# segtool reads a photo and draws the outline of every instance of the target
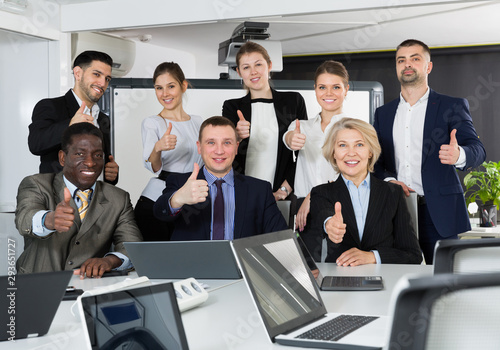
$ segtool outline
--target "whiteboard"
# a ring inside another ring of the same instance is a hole
[[[146,117],[157,114],[163,109],[157,100],[151,81],[146,79],[138,79],[137,89],[133,83],[134,79],[115,79],[111,82],[117,85],[110,88],[110,105],[109,112],[113,125],[114,151],[115,158],[120,167],[119,181],[118,186],[129,192],[134,206],[153,174],[144,167],[142,161],[142,148],[141,123]],[[237,82],[212,81],[209,88],[199,88],[198,80],[190,80],[194,87],[189,89],[183,96],[183,108],[189,114],[199,115],[204,119],[212,116],[221,115],[223,102],[228,99],[242,97],[247,93],[241,86],[233,87]],[[374,109],[374,85],[376,88],[376,97],[382,101],[384,97],[380,97],[381,87],[376,84],[363,84],[359,82],[351,82],[349,85],[358,87],[349,91],[344,103],[344,111],[347,115],[371,122]],[[289,81],[283,88],[279,88],[279,82],[273,81],[275,88],[280,91],[297,91],[304,97],[309,118],[314,118],[321,109],[316,99],[312,81],[304,81],[299,83],[296,89],[291,89]],[[152,87],[143,87],[147,84]],[[365,85],[370,87],[364,89]],[[216,86],[220,84],[220,89]]]

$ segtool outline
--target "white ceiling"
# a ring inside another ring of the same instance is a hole
[[[420,39],[432,47],[490,44],[500,43],[500,1],[459,1],[458,2],[403,6],[397,6],[382,8],[297,15],[218,20],[212,23],[181,25],[165,25],[147,28],[113,29],[104,32],[137,40],[138,36],[146,34],[153,35],[150,44],[172,48],[181,47],[185,49],[217,50],[219,42],[229,39],[235,27],[244,20],[266,22],[270,23],[269,31],[272,40],[281,40],[284,55],[316,54],[381,50],[394,49],[397,44],[408,38]],[[61,3],[75,3],[81,0],[57,0]]]

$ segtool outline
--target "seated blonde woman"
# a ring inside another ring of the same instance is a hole
[[[334,125],[329,132],[322,150],[325,157],[340,175],[336,181],[314,187],[311,193],[312,234],[321,237],[327,234],[327,253],[326,262],[334,262],[341,266],[355,266],[365,264],[386,263],[419,264],[422,260],[422,254],[413,228],[403,192],[400,186],[377,179],[371,173],[381,151],[375,129],[369,124],[359,119],[343,118]]]

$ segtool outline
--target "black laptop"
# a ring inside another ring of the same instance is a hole
[[[183,279],[191,277],[201,279],[240,279],[241,275],[236,262],[234,255],[230,246],[230,241],[224,240],[216,241],[208,240],[206,241],[172,241],[150,242],[125,242],[124,245],[139,276],[146,276],[152,279]]]
[[[316,277],[316,281],[320,289],[324,291],[369,291],[382,290],[384,287],[382,276],[322,276],[321,272],[315,262],[312,256],[298,233],[296,233],[299,246],[303,254],[309,268]]]
[[[12,275],[6,276],[0,276],[0,283],[3,295],[0,299],[0,341],[19,339],[31,337],[42,336],[48,332],[72,275],[72,271],[54,272]]]
[[[380,349],[386,344],[390,324],[388,316],[335,314],[327,312],[316,282],[303,256],[295,235],[291,230],[287,230],[235,240],[232,245],[239,262],[243,276],[268,334],[271,340],[284,345],[306,347],[337,349]]]

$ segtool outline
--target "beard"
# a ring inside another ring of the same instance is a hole
[[[102,97],[103,93],[98,93],[94,90],[94,85],[87,85],[83,79],[82,79],[79,84],[80,84],[80,90],[86,95],[88,99],[94,103],[97,103],[101,97]],[[99,86],[95,86],[96,87],[102,90]]]
[[[413,73],[412,75],[406,75],[403,73],[409,69],[404,69],[399,76],[399,80],[402,86],[403,85],[418,85],[422,80],[422,78],[420,74],[416,71],[412,69]]]

